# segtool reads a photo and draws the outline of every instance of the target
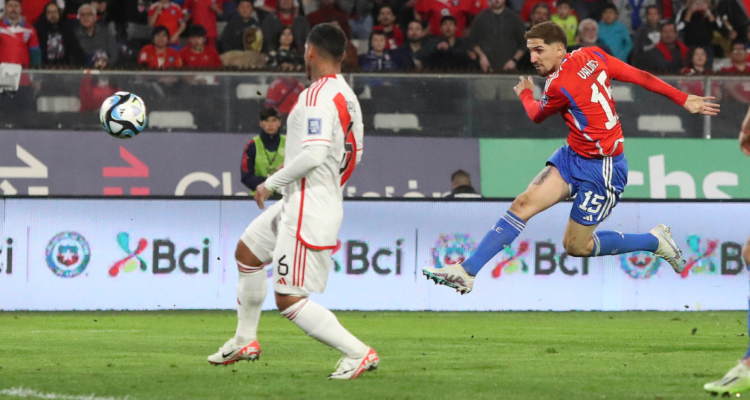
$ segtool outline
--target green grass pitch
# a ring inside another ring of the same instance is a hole
[[[160,399],[504,399],[709,399],[701,385],[722,376],[743,354],[748,342],[745,312],[634,312],[612,313],[588,312],[557,313],[543,312],[512,313],[336,312],[343,325],[380,353],[381,368],[354,381],[327,381],[340,354],[304,335],[298,328],[275,312],[263,312],[259,334],[263,354],[258,362],[213,367],[205,359],[233,335],[236,322],[234,311],[167,311],[163,312],[118,312],[0,313],[0,391],[16,387],[68,396],[92,395],[135,400]],[[13,396],[0,395],[0,399],[19,399]]]

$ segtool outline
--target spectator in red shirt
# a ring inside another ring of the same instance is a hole
[[[524,4],[520,14],[521,19],[525,22],[531,22],[531,13],[533,9],[537,4],[541,3],[545,3],[550,9],[553,15],[556,11],[555,6],[556,0],[527,0]]]
[[[277,38],[285,27],[291,27],[295,42],[296,47],[302,50],[309,32],[309,26],[305,17],[299,14],[294,0],[279,0],[275,12],[266,16],[261,23],[264,39],[264,51],[268,51],[274,48],[274,39]]]
[[[217,18],[223,14],[221,5],[224,0],[185,0],[183,7],[183,12],[185,20],[191,20],[191,24],[202,26],[206,32],[206,43],[210,46],[215,46],[218,35],[217,26]]]
[[[13,63],[20,64],[24,67],[37,66],[41,65],[41,54],[36,29],[29,24],[21,20],[22,14],[22,9],[20,0],[7,0],[6,3],[4,18],[0,23],[0,62]]]
[[[112,95],[121,90],[117,85],[110,81],[110,80],[106,75],[98,76],[94,78],[87,72],[82,79],[79,89],[79,97],[81,105],[80,112],[88,112],[99,111],[100,108],[104,100]]]
[[[721,70],[722,73],[747,75],[750,74],[750,65],[747,61],[748,56],[745,42],[738,40],[733,43],[732,52],[730,58],[732,65]]]
[[[175,67],[179,68],[183,65],[180,55],[175,49],[168,47],[169,39],[169,29],[163,26],[157,26],[152,33],[153,44],[150,44],[143,47],[138,58],[138,63],[147,65],[152,69],[159,69]]]
[[[307,15],[307,20],[309,24],[310,28],[322,23],[328,23],[334,20],[337,21],[348,38],[350,37],[350,27],[348,21],[349,20],[348,15],[340,10],[335,4],[334,0],[320,0],[320,5],[317,10]]]
[[[396,20],[392,8],[387,5],[381,8],[378,17],[378,22],[381,24],[373,27],[373,32],[383,32],[386,38],[386,50],[394,50],[404,43],[404,36],[400,28],[395,23]]]
[[[437,37],[442,35],[441,26],[441,20],[447,16],[452,16],[456,21],[456,37],[460,38],[464,36],[464,31],[467,21],[467,15],[472,15],[478,8],[474,6],[472,1],[450,0],[418,0],[415,6],[415,19],[422,21],[428,21],[430,34]]]
[[[167,28],[169,36],[167,41],[172,44],[178,44],[180,34],[186,29],[186,25],[183,19],[182,9],[176,3],[172,3],[168,0],[159,0],[150,6],[148,14],[148,24],[152,27],[163,26]]]
[[[265,103],[265,107],[276,107],[283,116],[287,116],[295,105],[300,94],[305,88],[297,78],[285,78],[278,78],[270,85],[266,95]]]
[[[188,29],[189,39],[189,44],[180,51],[180,55],[183,66],[191,68],[220,68],[222,65],[221,60],[217,51],[213,46],[206,45],[206,29],[200,25],[193,25]]]

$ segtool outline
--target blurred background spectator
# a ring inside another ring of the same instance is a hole
[[[296,78],[290,77],[282,77],[274,80],[269,87],[266,96],[265,103],[265,107],[273,107],[279,110],[281,117],[285,119],[291,111],[297,101],[300,94],[304,89],[302,82]]]
[[[648,7],[657,6],[657,0],[613,0],[613,4],[618,8],[618,20],[631,32],[637,31],[646,20]]]
[[[596,21],[600,21],[605,8],[608,3],[609,5],[609,0],[577,0],[575,6],[578,16],[581,20],[586,19],[592,19]]]
[[[590,47],[594,46],[599,47],[609,55],[613,55],[612,51],[600,38],[598,28],[599,30],[599,24],[592,19],[584,19],[579,25],[578,43],[575,45],[568,48],[568,51],[572,51],[584,47]]]
[[[49,66],[67,65],[74,66],[82,66],[86,64],[86,58],[72,30],[69,25],[61,22],[62,11],[56,3],[48,3],[44,10],[43,14],[37,21],[35,25],[37,32],[41,54],[42,65]]]
[[[104,100],[122,89],[107,76],[92,76],[90,72],[86,72],[81,81],[79,89],[80,108],[80,112],[98,112]]]
[[[182,60],[179,52],[173,48],[168,46],[170,38],[168,28],[163,26],[158,26],[153,29],[152,38],[153,43],[143,47],[138,58],[140,64],[146,64],[150,69],[178,68],[182,66]]]
[[[467,16],[470,16],[476,8],[472,6],[474,1],[468,0],[454,0],[450,1],[442,0],[418,0],[415,6],[415,19],[428,23],[430,34],[434,36],[442,36],[442,22],[444,17],[451,16],[456,22],[455,36],[461,39],[464,35],[464,29],[467,23]]]
[[[473,50],[477,55],[480,67],[483,72],[515,70],[518,68],[518,63],[526,50],[525,28],[522,20],[511,10],[507,8],[505,0],[489,0],[490,8],[483,11],[475,18],[468,41],[473,45]]]
[[[441,35],[429,41],[426,45],[425,56],[423,62],[426,68],[434,70],[444,70],[453,71],[466,70],[470,68],[472,64],[472,60],[469,55],[469,46],[466,40],[456,37],[457,25],[456,19],[451,16],[444,16],[441,21]],[[503,1],[501,0],[492,0],[495,1]]]
[[[250,0],[239,0],[237,8],[237,13],[227,24],[221,37],[220,53],[224,53],[230,51],[243,51],[246,49],[245,38],[246,31],[251,29],[260,31],[261,44],[263,35],[256,19],[252,1]],[[256,32],[256,37],[259,35]]]
[[[303,16],[298,13],[294,0],[278,0],[278,6],[274,12],[266,15],[261,23],[264,39],[264,51],[269,51],[274,48],[275,44],[273,42],[285,27],[291,27],[295,46],[300,50],[304,48],[305,41],[309,32],[309,28],[307,20]]]
[[[669,21],[662,24],[660,42],[650,51],[646,53],[650,67],[648,69],[652,71],[664,73],[677,73],[685,66],[687,59],[688,47],[679,40],[674,22]]]
[[[421,60],[424,56],[425,29],[421,21],[414,20],[409,23],[407,33],[407,41],[393,53],[401,70],[407,71],[422,70],[422,62]]]
[[[711,73],[711,67],[708,63],[708,53],[704,47],[696,47],[690,49],[687,54],[687,66],[680,72],[684,75],[706,75]],[[695,81],[697,82],[704,83],[701,81]]]
[[[463,170],[456,170],[451,176],[451,181],[452,189],[451,193],[444,197],[447,199],[471,199],[482,198],[482,195],[477,192],[473,187],[471,181],[470,174]]]
[[[538,3],[532,8],[530,16],[530,20],[527,25],[529,29],[534,26],[541,23],[549,21],[551,17],[552,13],[551,9],[549,5],[545,3]]]
[[[748,54],[746,49],[747,43],[741,39],[737,39],[733,44],[732,52],[730,58],[731,62],[730,66],[722,69],[721,72],[729,74],[747,75],[750,74],[750,67],[747,61]]]
[[[96,23],[96,13],[92,6],[88,4],[83,4],[78,10],[79,27],[75,31],[75,35],[86,57],[87,65],[93,66],[94,62],[93,58],[97,51],[106,53],[107,57],[107,65],[110,67],[117,65],[119,55],[117,45],[114,37],[106,27]]]
[[[215,48],[218,35],[217,26],[217,19],[222,16],[223,12],[222,7],[223,0],[185,0],[183,7],[184,20],[189,21],[194,25],[200,25],[206,30],[206,44]]]
[[[624,62],[627,62],[630,53],[632,49],[632,40],[629,31],[622,23],[617,20],[618,10],[614,4],[607,4],[604,9],[601,20],[599,24],[599,37],[611,50],[614,56]]]
[[[391,7],[386,5],[381,7],[378,16],[378,21],[379,25],[373,27],[373,32],[380,31],[378,32],[383,32],[386,38],[386,49],[390,50],[394,50],[404,43],[404,36],[402,30],[395,23],[395,16]]]
[[[531,22],[531,18],[532,12],[538,4],[546,4],[550,12],[550,17],[555,11],[555,5],[556,1],[548,0],[526,0],[521,10],[520,15],[521,19],[525,22]]]
[[[653,49],[660,40],[661,36],[661,28],[660,24],[661,16],[661,12],[657,6],[651,4],[646,11],[646,20],[640,26],[634,36],[633,50],[631,57],[632,64],[639,68],[648,68],[648,60],[643,56]]]
[[[268,53],[268,66],[274,70],[286,72],[301,71],[304,66],[304,60],[302,55],[296,47],[292,27],[284,27],[277,37],[275,49]]]
[[[351,31],[349,24],[349,16],[345,13],[336,5],[335,0],[318,0],[320,1],[318,9],[308,14],[307,19],[310,28],[322,23],[328,23],[335,20],[349,39]]]
[[[212,46],[206,44],[207,41],[206,30],[203,26],[195,24],[188,28],[189,43],[180,52],[180,57],[182,61],[182,65],[189,68],[220,68],[222,65],[220,57],[217,50]]]
[[[399,68],[391,52],[386,49],[387,45],[387,39],[385,33],[379,30],[374,30],[371,35],[370,44],[370,50],[365,54],[359,55],[359,61],[363,72],[395,71]]]
[[[684,43],[689,47],[700,46],[705,47],[708,51],[709,58],[712,59],[714,53],[712,44],[714,36],[714,32],[721,33],[723,32],[729,34],[723,28],[722,21],[714,16],[709,5],[708,0],[688,0],[686,5],[678,14],[676,21],[677,32],[681,36]]]
[[[30,66],[40,66],[42,60],[37,33],[35,28],[22,20],[22,8],[20,0],[8,0],[6,3],[4,17],[0,22],[0,30],[2,33],[0,36],[0,62],[13,63],[20,64],[27,69]]]
[[[96,13],[96,18],[98,23],[105,25],[107,25],[111,20],[110,16],[110,12],[108,8],[108,4],[107,0],[92,0],[90,4],[91,4],[94,9]]]
[[[186,28],[181,7],[176,3],[171,2],[168,0],[158,0],[151,5],[148,14],[148,23],[150,27],[162,26],[167,27],[169,36],[168,41],[170,45],[178,45],[179,37]]]
[[[337,0],[336,3],[341,10],[350,17],[349,18],[348,22],[350,29],[350,37],[356,39],[366,39],[368,38],[373,26],[373,12],[377,12],[375,5],[373,0]]]
[[[559,0],[557,3],[556,13],[551,17],[551,21],[563,28],[568,38],[567,46],[571,46],[575,44],[575,39],[578,29],[578,18],[574,15],[571,0]]]

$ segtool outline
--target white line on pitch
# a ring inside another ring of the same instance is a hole
[[[95,394],[87,395],[70,395],[54,393],[44,393],[29,389],[25,389],[21,387],[15,388],[0,390],[0,395],[15,396],[17,397],[30,398],[51,399],[56,400],[129,400],[129,395],[123,398],[105,397],[96,397]]]

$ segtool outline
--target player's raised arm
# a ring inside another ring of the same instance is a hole
[[[663,95],[684,108],[693,114],[699,114],[715,116],[720,112],[720,105],[709,101],[714,99],[714,97],[704,97],[687,94],[677,89],[650,73],[631,66],[614,57],[608,55],[602,51],[607,62],[611,77],[622,82],[634,83],[650,91]]]
[[[540,123],[545,120],[548,116],[543,110],[541,104],[534,99],[533,94],[534,83],[531,77],[524,78],[526,77],[521,76],[520,81],[514,88],[515,92],[520,98],[529,118],[536,123]]]

